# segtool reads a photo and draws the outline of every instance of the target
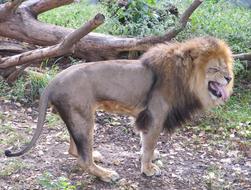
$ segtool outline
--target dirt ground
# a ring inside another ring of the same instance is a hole
[[[140,143],[139,136],[134,130],[132,118],[124,116],[112,115],[102,112],[98,112],[96,117],[95,140],[94,148],[102,153],[105,159],[100,165],[110,168],[117,171],[121,178],[118,182],[112,183],[105,183],[94,177],[82,172],[76,165],[76,159],[68,154],[69,140],[67,131],[63,123],[54,121],[50,114],[41,137],[36,146],[28,153],[18,158],[6,158],[3,153],[6,148],[20,147],[31,138],[35,125],[37,114],[36,107],[32,108],[27,107],[4,100],[0,98],[0,189],[50,189],[41,183],[41,179],[48,173],[51,177],[48,183],[56,183],[59,177],[65,177],[69,183],[80,189],[144,189],[169,190],[176,189],[180,190],[203,189],[233,189],[237,190],[251,189],[251,150],[242,140],[233,134],[227,138],[223,138],[221,133],[216,129],[215,132],[206,132],[195,127],[191,127],[187,126],[179,130],[171,136],[162,134],[158,144],[158,148],[161,154],[161,158],[156,163],[162,167],[162,175],[158,177],[146,177],[140,173],[140,162],[139,157]]]

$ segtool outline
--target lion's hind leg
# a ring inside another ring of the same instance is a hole
[[[119,176],[115,171],[109,170],[99,166],[94,163],[93,154],[93,135],[94,121],[92,112],[88,110],[80,110],[78,105],[78,109],[69,107],[65,108],[63,107],[62,109],[58,108],[58,110],[62,118],[66,124],[70,134],[76,146],[78,158],[78,163],[82,169],[90,174],[91,174],[98,177],[102,180],[106,182],[116,181],[119,177]]]
[[[77,158],[78,157],[78,153],[77,148],[74,141],[72,137],[70,135],[70,146],[68,151],[70,155],[71,155]],[[102,155],[99,151],[95,150],[93,152],[93,160],[96,162],[103,162],[103,160],[104,160]]]

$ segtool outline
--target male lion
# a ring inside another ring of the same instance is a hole
[[[72,66],[58,74],[49,84],[42,94],[40,101],[38,121],[37,128],[31,142],[22,150],[16,153],[12,153],[8,150],[5,151],[6,156],[19,156],[30,150],[37,140],[41,133],[45,118],[48,102],[51,102],[57,110],[65,123],[72,138],[69,152],[78,157],[78,162],[83,169],[89,173],[99,177],[104,181],[108,182],[118,179],[118,174],[114,171],[108,170],[95,164],[93,156],[93,138],[94,112],[96,108],[103,108],[109,111],[127,113],[136,117],[136,125],[141,132],[142,146],[141,172],[149,176],[160,174],[160,170],[152,161],[154,158],[154,151],[158,137],[163,129],[170,131],[190,118],[192,114],[196,111],[216,106],[225,102],[229,97],[232,92],[233,83],[232,56],[229,47],[221,40],[211,37],[205,37],[189,40],[184,43],[164,44],[160,44],[152,48],[147,52],[138,60],[119,60],[98,62],[87,64],[85,63]]]

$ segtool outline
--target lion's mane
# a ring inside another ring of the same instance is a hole
[[[170,132],[174,129],[179,126],[187,120],[189,120],[194,112],[204,108],[203,103],[198,97],[198,92],[194,90],[197,85],[204,85],[205,71],[205,67],[210,59],[219,57],[223,57],[226,63],[231,62],[231,52],[226,44],[221,40],[211,37],[203,37],[199,38],[193,39],[184,43],[160,44],[147,51],[140,59],[143,65],[152,70],[154,76],[153,84],[146,101],[146,107],[138,116],[136,120],[136,125],[139,130],[146,130],[153,119],[148,109],[148,103],[151,99],[151,95],[154,90],[159,90],[170,107],[163,125],[164,129]]]

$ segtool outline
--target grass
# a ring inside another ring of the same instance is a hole
[[[242,7],[238,7],[228,2],[221,0],[217,3],[213,3],[213,1],[204,1],[202,5],[192,14],[188,28],[182,32],[178,37],[180,40],[193,37],[200,36],[209,35],[224,39],[230,44],[233,51],[237,53],[250,51],[251,37],[251,27],[249,27],[251,24],[251,13],[250,9]],[[182,11],[191,1],[186,0],[181,3],[177,3],[181,1],[175,1]]]
[[[236,88],[234,94],[228,102],[227,104],[214,110],[214,117],[218,119],[220,121],[220,125],[227,130],[235,129],[235,133],[240,136],[246,138],[251,139],[251,90],[249,89],[240,89]]]
[[[212,134],[216,133],[221,134],[218,140],[228,138],[233,135],[240,138],[245,139],[251,139],[251,90],[243,88],[236,87],[233,94],[228,102],[224,105],[214,109],[209,112],[199,123],[197,127],[195,127],[195,131],[199,132],[203,130],[208,133],[212,133]],[[219,137],[218,135],[214,138]]]
[[[45,73],[39,73],[30,71],[27,75],[26,77],[22,76],[12,84],[14,86],[9,86],[4,80],[0,80],[0,96],[3,96],[8,99],[24,103],[30,103],[37,99],[50,80],[59,72],[59,68],[57,66],[53,66],[50,68],[46,68],[48,69],[43,72]]]
[[[77,184],[77,186],[71,184],[69,179],[66,179],[68,178],[62,176],[60,177],[55,178],[51,173],[47,172],[44,172],[42,176],[38,178],[38,182],[44,189],[53,190],[74,190],[80,187],[83,188],[80,184]]]
[[[46,119],[48,126],[52,128],[60,124],[61,122],[60,116],[56,114],[51,113],[47,115]]]
[[[69,5],[64,6],[48,11],[40,15],[38,19],[44,22],[62,26],[72,28],[78,28],[81,26],[87,21],[93,17],[98,13],[105,13],[102,9],[102,7],[88,3],[88,0],[81,0],[80,3],[73,3]],[[103,33],[107,30],[104,30],[104,26],[102,26],[95,30]]]
[[[26,166],[22,161],[21,159],[10,159],[8,162],[0,167],[0,177],[4,177],[9,176],[17,172],[22,169],[26,168]]]
[[[30,132],[30,129],[28,128],[24,130],[26,131],[22,131],[22,133],[16,131],[16,128],[12,128],[14,127],[10,124],[1,124],[0,133],[0,145],[5,145],[9,146],[16,145],[14,146],[18,147],[22,145],[27,142],[27,136],[24,134]]]

